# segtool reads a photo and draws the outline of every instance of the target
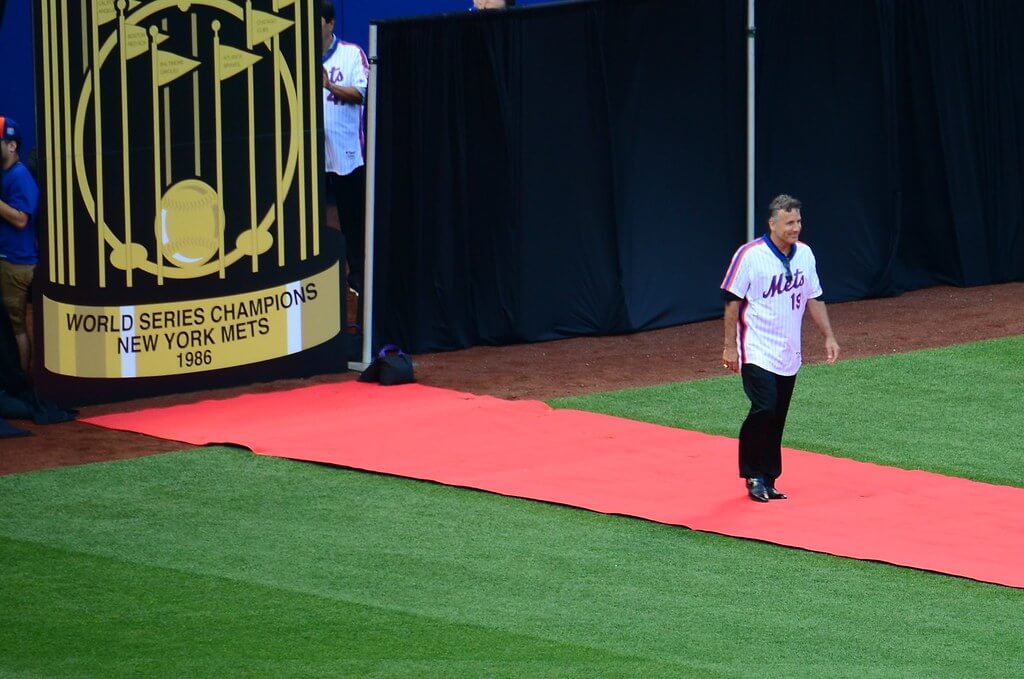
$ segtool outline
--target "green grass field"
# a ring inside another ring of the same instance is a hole
[[[427,483],[262,457],[233,449],[213,448],[124,461],[0,477],[0,676],[32,677],[189,676],[591,676],[1017,677],[1024,665],[1024,591],[877,564],[846,559]],[[804,369],[798,382],[787,445],[1022,486],[1024,465],[1016,437],[1024,420],[1015,403],[1024,380],[1023,339],[1014,339]],[[559,401],[556,403],[734,435],[744,406],[736,377]]]

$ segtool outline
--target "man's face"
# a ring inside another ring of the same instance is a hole
[[[490,9],[506,9],[506,4],[505,0],[473,0],[474,7],[479,10]]]
[[[801,215],[799,208],[792,210],[781,210],[777,211],[775,216],[769,219],[769,226],[772,234],[777,241],[791,245],[795,244],[799,238],[802,226]]]
[[[17,147],[15,142],[4,140],[0,142],[0,167],[6,169],[16,161],[17,157]]]
[[[332,40],[335,23],[334,20],[328,22],[321,16],[321,21],[322,41],[326,43]]]

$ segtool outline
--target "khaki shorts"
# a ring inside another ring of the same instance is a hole
[[[14,264],[0,259],[0,295],[13,327],[14,335],[26,334],[26,310],[29,299],[29,291],[34,275],[35,265]]]

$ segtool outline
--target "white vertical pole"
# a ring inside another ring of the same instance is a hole
[[[747,212],[746,216],[747,234],[747,242],[752,241],[755,236],[755,131],[755,41],[755,0],[748,0],[747,39],[747,183]]]
[[[377,91],[377,25],[370,24],[369,55],[370,71],[367,92],[367,119],[365,239],[363,295],[363,325],[362,366],[350,366],[350,368],[363,369],[370,363],[373,344],[374,257],[375,189]]]

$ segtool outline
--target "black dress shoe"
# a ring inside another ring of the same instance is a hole
[[[747,481],[747,489],[749,497],[753,500],[759,502],[768,502],[770,498],[769,497],[768,492],[763,482],[760,478],[749,478]]]
[[[770,500],[781,500],[788,499],[786,495],[780,492],[772,486],[766,486],[765,489],[767,496]]]

